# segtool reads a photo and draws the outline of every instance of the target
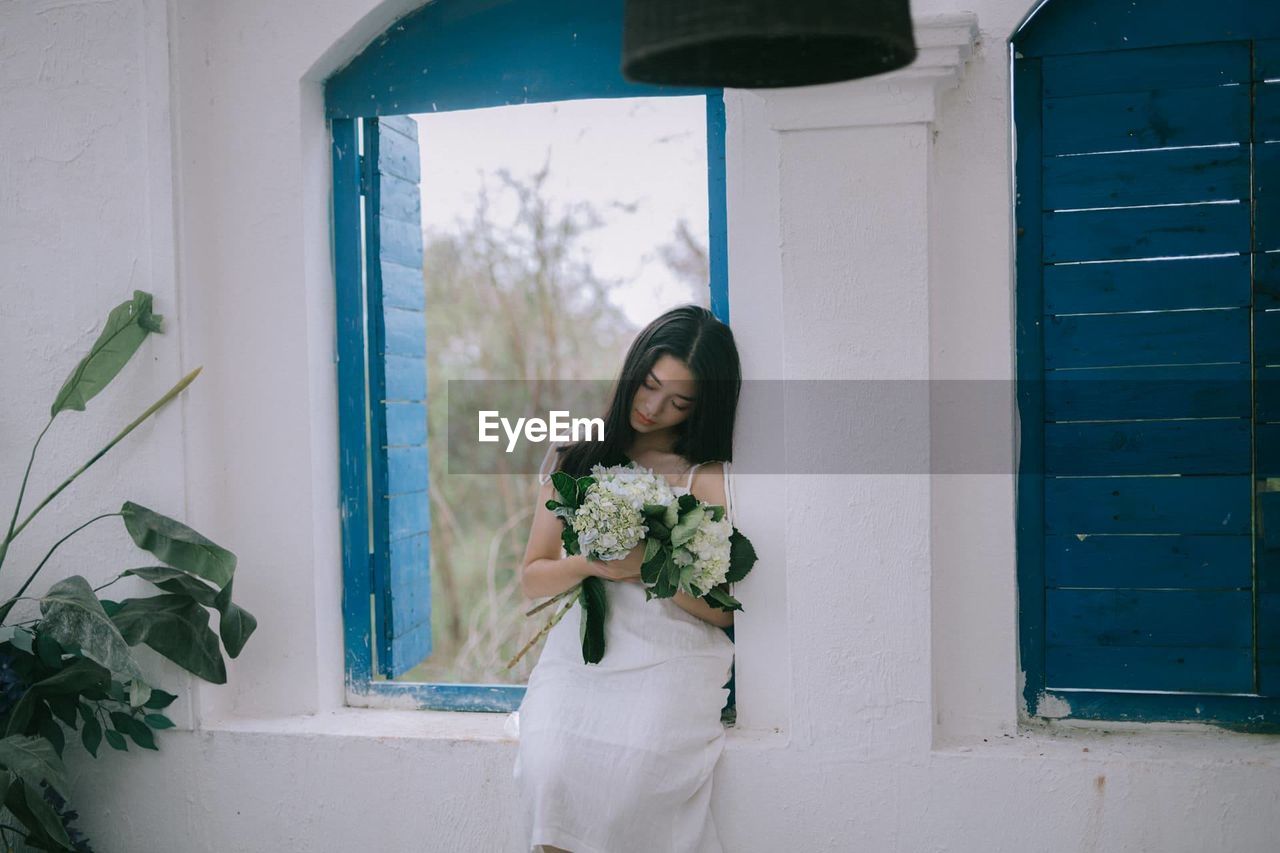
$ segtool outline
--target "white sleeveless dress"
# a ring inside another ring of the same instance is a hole
[[[727,700],[734,646],[723,630],[688,613],[669,599],[647,599],[640,583],[607,581],[606,653],[598,664],[583,663],[579,629],[582,606],[576,603],[548,633],[543,652],[530,675],[524,699],[507,723],[519,740],[513,775],[519,787],[530,850],[547,844],[577,853],[723,853],[710,807],[713,771],[726,739],[720,713]],[[732,521],[730,464],[725,462],[726,513]],[[696,466],[684,487],[675,487],[676,494],[688,493]]]

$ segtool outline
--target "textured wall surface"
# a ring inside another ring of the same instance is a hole
[[[41,496],[186,370],[205,367],[183,401],[134,434],[22,539],[9,559],[28,566],[62,531],[129,498],[181,517],[240,556],[235,595],[261,622],[224,686],[189,685],[150,658],[161,684],[184,695],[178,730],[162,733],[159,753],[105,751],[97,762],[68,745],[82,825],[104,851],[519,851],[522,836],[510,776],[515,747],[497,716],[344,709],[332,280],[328,232],[329,155],[320,82],[415,3],[405,0],[128,0],[0,2],[0,370],[7,401],[0,409],[5,507],[57,386],[91,342],[106,311],[137,287],[152,291],[169,331],[148,341],[119,384],[49,432],[30,493]],[[763,559],[742,592],[737,632],[739,722],[717,771],[714,806],[727,851],[1267,851],[1280,831],[1278,739],[1170,726],[1019,726],[1012,484],[1007,476],[741,477],[737,508]],[[1027,10],[1028,0],[918,0],[916,18],[975,12],[981,33],[956,88],[921,86],[823,88],[806,92],[728,94],[728,176],[731,315],[749,378],[1010,378],[1013,366],[1007,38]],[[79,570],[96,583],[137,559],[126,538],[104,521],[48,565],[46,583]],[[759,444],[752,420],[774,416],[743,399],[739,452],[743,460],[779,452]],[[822,425],[792,413],[787,432],[796,443]],[[0,589],[14,589],[24,579],[6,565]],[[926,421],[902,425],[928,441]]]

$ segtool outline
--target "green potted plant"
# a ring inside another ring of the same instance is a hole
[[[114,750],[127,750],[130,739],[140,748],[157,749],[153,731],[174,726],[161,711],[177,697],[148,684],[131,648],[142,643],[207,682],[226,683],[226,669],[218,639],[232,659],[238,656],[257,624],[252,615],[231,601],[236,556],[180,522],[127,500],[118,511],[96,515],[54,543],[15,594],[0,602],[0,802],[5,810],[0,829],[5,850],[16,840],[38,850],[92,851],[87,839],[72,825],[76,812],[68,810],[66,772],[62,757],[68,728],[96,759],[103,737]],[[201,371],[193,370],[73,473],[19,521],[23,497],[38,445],[59,413],[85,410],[86,404],[115,378],[149,334],[161,331],[162,317],[152,313],[152,295],[134,290],[133,298],[111,310],[99,338],[66,380],[51,406],[49,421],[34,442],[7,530],[0,539],[0,573],[10,546],[44,507],[140,424],[182,392]],[[128,569],[96,588],[79,574],[54,582],[41,597],[23,595],[56,551],[72,535],[99,520],[118,516],[135,544],[155,558],[157,564]],[[160,588],[161,594],[117,601],[97,596],[99,591],[125,576],[135,576]],[[19,600],[38,601],[39,617],[11,623],[9,615]],[[208,607],[218,614],[218,633],[210,629]]]

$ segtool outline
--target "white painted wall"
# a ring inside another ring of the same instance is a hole
[[[108,752],[96,762],[69,747],[82,823],[104,851],[520,850],[510,771],[515,751],[497,716],[343,709],[340,552],[326,134],[320,81],[415,3],[344,0],[34,0],[0,5],[0,211],[3,483],[15,484],[53,393],[94,336],[101,316],[135,286],[152,291],[169,323],[110,391],[51,431],[30,492],[40,496],[187,369],[205,367],[185,398],[118,448],[13,550],[12,565],[32,564],[55,535],[128,497],[181,517],[240,555],[236,596],[261,622],[225,686],[190,685],[151,657],[158,680],[185,697],[158,754]],[[737,624],[739,721],[717,772],[714,805],[728,851],[1275,850],[1279,739],[1170,726],[1019,726],[1012,480],[998,476],[801,478],[742,477],[737,487],[743,524],[762,551]],[[749,378],[1011,378],[1013,359],[1007,41],[1030,0],[916,0],[923,38],[957,41],[936,15],[975,14],[980,38],[954,90],[913,78],[729,97],[730,274],[733,323]],[[48,581],[80,570],[95,584],[136,559],[121,531],[94,527],[47,568]],[[743,400],[741,466],[776,449],[761,446],[759,401]],[[998,439],[1012,452],[1012,397]],[[787,512],[772,518],[764,506],[781,489]],[[792,441],[821,425],[787,422]],[[0,577],[0,592],[22,582],[13,568]]]

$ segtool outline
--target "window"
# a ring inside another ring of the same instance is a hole
[[[461,2],[430,4],[403,18],[326,83],[326,107],[333,135],[335,269],[337,280],[337,343],[343,507],[344,599],[349,703],[378,704],[384,696],[425,708],[502,712],[517,708],[525,688],[516,683],[452,683],[424,680],[449,668],[428,666],[444,592],[431,586],[433,536],[448,537],[448,519],[433,518],[429,473],[437,464],[429,447],[428,429],[430,333],[432,310],[423,281],[424,248],[419,137],[439,114],[594,99],[699,98],[706,153],[706,257],[711,284],[710,307],[727,322],[727,295],[724,190],[724,109],[720,91],[630,85],[619,75],[622,2]]]
[[[1018,548],[1021,667],[1026,675],[1024,697],[1029,713],[1097,719],[1200,720],[1253,729],[1273,728],[1280,717],[1280,461],[1280,414],[1273,403],[1280,369],[1280,227],[1273,198],[1280,158],[1280,13],[1241,0],[1211,5],[1168,0],[1143,5],[1050,1],[1013,38],[1018,320],[1018,398],[1021,432],[1018,485]]]

